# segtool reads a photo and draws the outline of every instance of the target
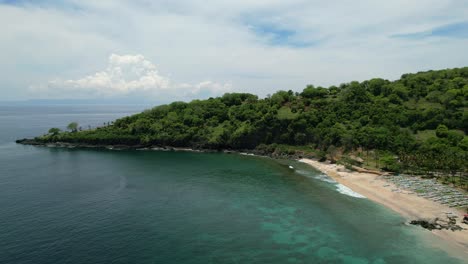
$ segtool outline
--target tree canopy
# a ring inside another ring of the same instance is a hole
[[[78,123],[74,122],[72,122],[67,125],[67,129],[68,129],[72,132],[77,132],[78,128]]]
[[[44,136],[36,139],[46,142],[55,141],[77,143],[98,144],[150,145],[218,149],[252,149],[274,144],[281,144],[295,146],[305,146],[322,151],[327,151],[331,146],[346,151],[360,149],[381,151],[398,155],[419,153],[426,157],[416,162],[434,162],[434,166],[448,167],[449,163],[440,157],[462,157],[460,163],[466,168],[468,117],[467,105],[468,89],[468,67],[452,69],[405,74],[398,80],[373,79],[361,82],[354,81],[326,88],[309,85],[300,93],[290,91],[279,91],[263,99],[249,93],[229,93],[217,98],[187,102],[177,102],[152,108],[138,114],[118,119],[111,124],[94,129],[77,132],[78,123],[71,123],[68,127],[73,133],[64,132],[52,137]],[[387,155],[385,162],[389,163]]]

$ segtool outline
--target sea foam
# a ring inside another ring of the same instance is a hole
[[[336,187],[337,187],[337,191],[343,194],[357,198],[366,198],[366,197],[356,192],[355,192],[346,186],[341,184],[337,184]]]
[[[342,194],[357,198],[366,198],[366,197],[356,192],[355,192],[346,186],[341,184],[340,184],[326,174],[320,174],[314,177],[314,178],[319,180],[322,181],[333,184],[336,186],[336,190]]]
[[[339,183],[332,178],[328,175],[324,173],[319,174],[311,175],[310,171],[301,170],[297,170],[294,172],[298,173],[307,177],[311,177],[317,180],[318,180],[332,184],[336,187],[336,191],[337,191],[342,194],[357,198],[368,198],[363,195],[354,191],[346,186]]]
[[[325,174],[321,174],[316,176],[313,178],[329,183],[337,184],[337,182],[333,179],[327,175]]]

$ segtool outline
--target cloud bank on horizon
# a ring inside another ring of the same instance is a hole
[[[70,98],[108,98],[126,96],[132,96],[144,98],[149,96],[153,98],[168,97],[175,99],[186,99],[195,96],[212,96],[231,91],[231,85],[228,83],[222,84],[210,81],[204,81],[197,84],[180,83],[176,83],[169,78],[165,76],[160,75],[155,65],[151,62],[145,59],[143,55],[122,55],[112,54],[109,58],[107,67],[105,70],[74,80],[68,80],[54,79],[45,84],[36,85],[30,86],[30,90],[33,94],[37,94],[49,98],[63,98],[65,95]]]
[[[229,91],[250,92],[263,96],[282,89],[299,91],[308,84],[325,86],[376,77],[396,79],[403,73],[434,69],[468,66],[468,1],[448,0],[384,1],[362,0],[355,1],[281,0],[237,1],[222,0],[208,3],[198,0],[165,1],[89,0],[0,0],[0,20],[2,27],[0,38],[0,100],[51,98],[153,98],[163,102],[217,96]]]

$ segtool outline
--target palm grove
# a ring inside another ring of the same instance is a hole
[[[352,82],[326,88],[309,85],[300,93],[290,91],[279,91],[260,100],[256,95],[244,93],[229,93],[217,98],[172,103],[155,107],[138,114],[119,119],[109,125],[94,129],[77,131],[78,124],[72,123],[67,133],[52,129],[49,134],[34,139],[40,143],[62,142],[97,145],[164,146],[212,149],[253,149],[265,153],[277,153],[284,152],[332,158],[338,153],[343,157],[348,153],[357,153],[368,159],[372,156],[376,166],[387,170],[451,176],[456,176],[461,185],[467,169],[468,138],[466,134],[468,127],[467,101],[468,93],[468,67],[454,69],[406,74],[394,82],[377,78],[361,82]]]

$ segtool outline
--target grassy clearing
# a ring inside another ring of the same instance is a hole
[[[434,102],[428,102],[426,99],[422,98],[418,100],[412,99],[409,100],[404,103],[405,106],[411,109],[417,109],[421,110],[430,109],[442,109],[444,108],[442,104]]]
[[[277,114],[277,118],[281,120],[290,120],[295,119],[297,118],[299,114],[298,113],[294,113],[292,112],[290,107],[284,106],[279,109]]]
[[[434,130],[424,130],[422,131],[418,131],[416,135],[415,136],[418,141],[423,142],[427,140],[432,137],[436,137],[436,131]]]

